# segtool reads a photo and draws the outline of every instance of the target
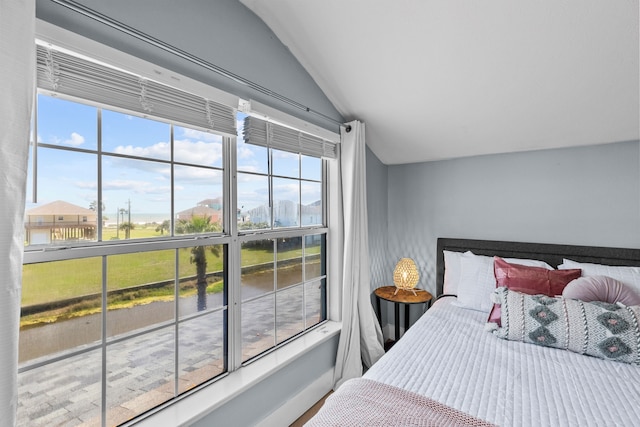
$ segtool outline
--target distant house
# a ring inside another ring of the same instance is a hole
[[[290,200],[274,200],[273,212],[274,222],[274,227],[284,227],[299,226],[298,221],[299,213],[298,209],[299,205]]]
[[[26,211],[25,216],[25,228],[26,234],[25,238],[28,245],[41,244],[49,244],[57,241],[76,240],[95,240],[97,233],[97,212],[63,201],[58,200]]]
[[[263,223],[270,224],[270,209],[266,206],[262,205],[255,208],[248,210],[245,216],[251,220],[254,224],[258,224]]]
[[[288,200],[279,200],[274,202],[273,214],[275,227],[290,227],[298,225],[298,209],[302,226],[309,225],[321,225],[323,220],[322,213],[322,201],[320,200],[307,205],[300,205]],[[270,210],[268,206],[263,205],[249,210],[242,216],[242,220],[238,222],[247,222],[250,220],[255,224],[265,223],[270,224]],[[240,215],[240,210],[237,214]]]
[[[197,206],[201,206],[208,207],[215,210],[221,211],[222,209],[222,199],[223,198],[219,197],[218,198],[210,199],[206,199],[201,201],[197,203]]]
[[[198,204],[198,206],[181,211],[176,214],[176,219],[181,220],[190,221],[194,217],[204,217],[202,218],[211,217],[210,223],[220,223],[222,218],[222,209],[216,209],[203,205]]]
[[[308,225],[319,225],[323,223],[322,210],[322,201],[320,200],[313,203],[306,205],[301,205],[301,223],[303,226]]]

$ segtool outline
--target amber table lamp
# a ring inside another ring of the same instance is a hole
[[[415,262],[410,258],[401,258],[396,265],[393,276],[394,283],[397,288],[395,294],[399,289],[410,291],[415,295],[417,294],[414,289],[418,282],[419,278],[419,274]]]

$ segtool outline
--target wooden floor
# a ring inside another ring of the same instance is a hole
[[[301,427],[312,417],[313,417],[323,404],[325,399],[333,392],[331,391],[326,395],[299,418],[289,427]]]

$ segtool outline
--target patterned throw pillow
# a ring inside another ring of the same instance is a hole
[[[600,302],[587,302],[559,297],[550,297],[543,295],[529,295],[510,290],[504,286],[496,289],[492,296],[496,304],[500,304],[502,309],[501,327],[494,323],[488,323],[487,328],[500,338],[519,341],[567,350],[578,353],[627,363],[640,364],[640,306],[625,306]]]

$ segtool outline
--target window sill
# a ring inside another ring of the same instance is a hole
[[[229,374],[225,377],[140,420],[129,424],[138,427],[172,427],[192,424],[241,394],[266,378],[274,374],[298,358],[339,333],[341,329],[341,322],[329,321],[319,327],[305,334],[299,338],[248,365]]]

